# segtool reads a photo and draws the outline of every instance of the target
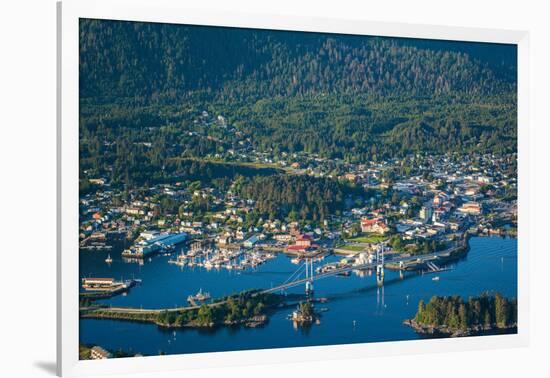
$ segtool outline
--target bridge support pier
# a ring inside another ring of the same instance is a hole
[[[313,297],[314,289],[313,290],[313,285],[312,281],[306,281],[305,288],[306,294],[306,298],[308,298]]]
[[[376,267],[377,284],[382,284],[384,279],[384,268],[383,264],[378,264]]]

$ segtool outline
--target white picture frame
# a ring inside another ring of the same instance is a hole
[[[529,339],[529,281],[528,276],[529,242],[529,158],[528,73],[529,37],[527,32],[517,31],[371,22],[365,21],[250,14],[235,12],[216,12],[185,8],[176,1],[163,0],[151,1],[142,0],[72,1],[58,2],[58,28],[57,149],[57,198],[58,202],[57,223],[57,373],[61,376],[72,376],[161,371],[271,363],[287,363],[301,361],[356,358],[417,353],[428,353],[525,346]],[[79,87],[78,18],[89,18],[186,24],[350,34],[516,44],[518,48],[518,299],[518,333],[513,335],[373,343],[326,346],[160,356],[126,359],[113,359],[93,361],[82,361],[78,359],[79,333],[78,289],[79,272],[78,263],[78,241]]]

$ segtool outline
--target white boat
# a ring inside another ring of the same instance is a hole
[[[109,253],[108,256],[105,260],[105,262],[109,264],[112,263],[113,260],[112,259]]]
[[[439,279],[439,276],[434,276],[436,277],[432,277],[432,281],[439,281],[440,277]]]
[[[203,292],[201,288],[197,294],[193,296],[192,295],[188,296],[188,301],[191,302],[195,301],[202,302],[207,300],[211,298],[209,293],[207,292]]]

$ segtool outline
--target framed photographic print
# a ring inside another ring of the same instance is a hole
[[[378,23],[189,10],[169,1],[65,1],[58,6],[58,203],[58,373],[66,376],[341,358],[526,345],[528,333],[527,60],[528,37],[526,32]]]

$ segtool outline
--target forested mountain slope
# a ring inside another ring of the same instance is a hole
[[[174,98],[188,95],[193,91],[206,92],[223,99],[246,99],[270,96],[285,96],[326,93],[347,93],[392,96],[429,96],[445,94],[494,95],[512,91],[515,84],[509,80],[507,66],[489,65],[474,59],[452,43],[438,42],[437,48],[418,48],[429,43],[424,41],[325,34],[190,26],[112,21],[82,20],[81,25],[80,54],[81,92],[84,97],[108,98],[112,96],[136,96]],[[468,51],[467,44],[461,49]]]
[[[355,36],[96,20],[82,19],[80,26],[80,111],[81,169],[100,174],[109,173],[114,179],[131,182],[139,177],[165,176],[164,167],[174,167],[169,160],[175,158],[201,158],[218,155],[246,146],[251,150],[273,154],[304,153],[355,163],[401,156],[413,153],[479,152],[508,153],[516,151],[516,50],[514,46]],[[204,109],[214,116],[223,115],[230,128],[224,129],[198,122]]]

